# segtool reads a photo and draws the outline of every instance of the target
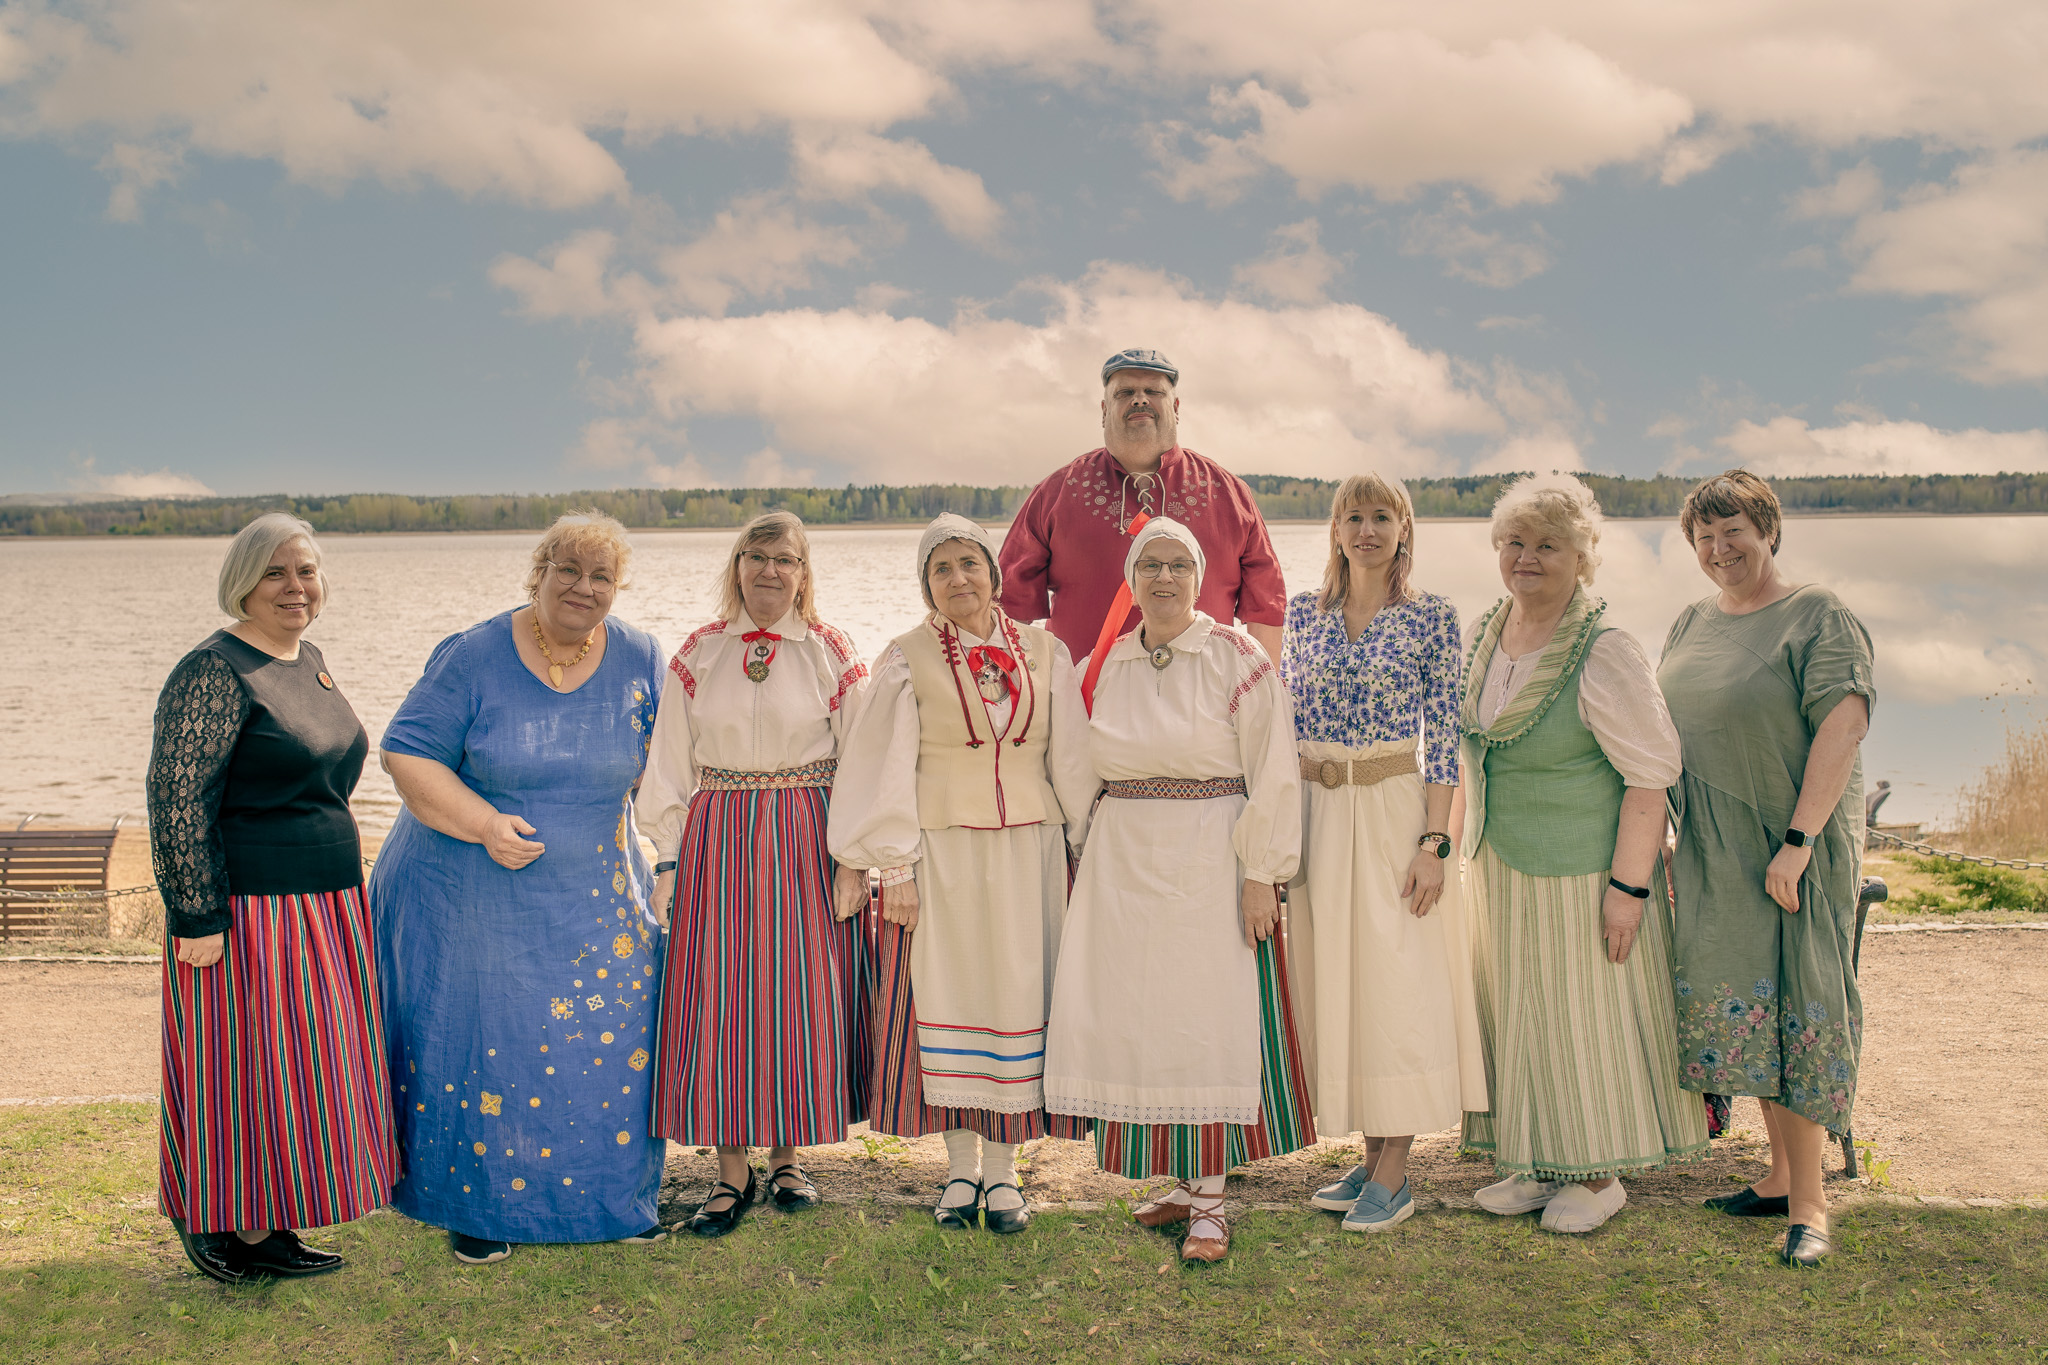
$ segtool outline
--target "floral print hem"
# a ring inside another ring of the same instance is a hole
[[[1754,982],[1746,995],[1725,981],[1706,991],[1681,978],[1675,980],[1682,1088],[1692,1091],[1765,1098],[1838,1134],[1849,1130],[1861,1036],[1860,1012],[1839,1019],[1821,1000],[1810,1000],[1801,1008],[1785,1006],[1775,981],[1765,977]]]

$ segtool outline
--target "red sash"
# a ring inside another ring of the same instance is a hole
[[[1093,694],[1108,652],[1116,640],[1132,606],[1133,596],[1129,582],[1126,578],[1120,583],[1100,630],[1081,685],[1085,707],[1091,715]],[[1149,514],[1142,511],[1131,520],[1126,533],[1134,538],[1150,519]]]

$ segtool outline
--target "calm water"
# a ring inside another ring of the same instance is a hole
[[[2048,520],[2015,517],[1806,519],[1790,523],[1782,563],[1794,579],[1831,584],[1864,619],[1877,643],[1880,699],[1865,759],[1868,776],[1893,782],[1889,819],[1939,818],[1955,791],[1999,751],[2004,723],[2036,718],[2048,639]],[[212,603],[223,540],[0,541],[0,568],[11,587],[0,606],[0,815],[11,822],[32,811],[78,823],[140,818],[154,698],[172,664],[222,622]],[[335,596],[310,633],[376,741],[438,639],[515,603],[533,534],[334,537],[323,542]],[[869,655],[918,620],[913,530],[822,529],[812,543],[822,611]],[[1609,525],[1596,591],[1610,599],[1610,620],[1638,635],[1654,658],[1676,609],[1709,590],[1674,525],[1644,521]],[[640,532],[630,591],[621,594],[618,615],[656,633],[669,650],[711,614],[713,576],[722,564],[730,532]],[[1418,583],[1451,597],[1467,620],[1502,592],[1483,522],[1444,522],[1420,528]],[[1318,583],[1327,545],[1322,526],[1273,528],[1291,590]],[[396,795],[373,761],[355,800],[367,828],[383,829],[397,813]]]

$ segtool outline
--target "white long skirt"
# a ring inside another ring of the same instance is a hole
[[[1242,795],[1195,800],[1105,798],[1098,808],[1068,910],[1048,1034],[1045,1083],[1047,1106],[1054,1113],[1142,1124],[1252,1124],[1259,1120],[1261,1100],[1261,1020],[1256,958],[1244,942],[1239,905],[1242,872],[1232,846],[1232,831],[1247,803]]]
[[[1318,1131],[1331,1136],[1355,1131],[1370,1137],[1430,1133],[1457,1126],[1466,1111],[1485,1112],[1489,1098],[1474,994],[1471,940],[1459,858],[1446,859],[1444,893],[1428,916],[1417,919],[1400,893],[1428,817],[1422,775],[1410,772],[1368,786],[1304,784],[1304,868],[1289,888],[1288,925],[1291,980],[1302,1022],[1304,1059],[1313,1081]],[[1328,743],[1302,743],[1302,756],[1316,760],[1378,757],[1413,750],[1412,741],[1396,741],[1355,749]]]

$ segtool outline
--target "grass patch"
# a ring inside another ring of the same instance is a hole
[[[2048,1360],[2048,1213],[1862,1206],[1836,1215],[1841,1254],[1819,1272],[1795,1274],[1775,1264],[1768,1226],[1687,1209],[1634,1209],[1582,1240],[1545,1235],[1530,1218],[1427,1212],[1387,1237],[1348,1236],[1314,1213],[1250,1213],[1237,1220],[1235,1255],[1219,1267],[1181,1268],[1168,1239],[1139,1229],[1119,1213],[1041,1215],[1026,1235],[940,1234],[918,1208],[833,1206],[796,1218],[758,1211],[722,1243],[675,1238],[657,1247],[524,1247],[500,1267],[458,1267],[439,1233],[386,1213],[318,1236],[352,1263],[325,1279],[228,1290],[190,1274],[154,1206],[154,1111],[143,1105],[0,1110],[0,1352],[10,1361],[684,1361],[702,1359],[906,1361],[1112,1359],[1128,1361],[1524,1359],[1693,1361],[1899,1359]]]
[[[56,938],[0,940],[0,956],[50,956],[73,955],[104,956],[161,956],[163,949],[161,942],[134,938],[80,936]]]
[[[1948,917],[1970,914],[2001,917],[2032,916],[2048,912],[2048,873],[1989,866],[1942,858],[1913,857],[1902,860],[1927,880],[1890,903],[1906,914],[1932,914]]]

